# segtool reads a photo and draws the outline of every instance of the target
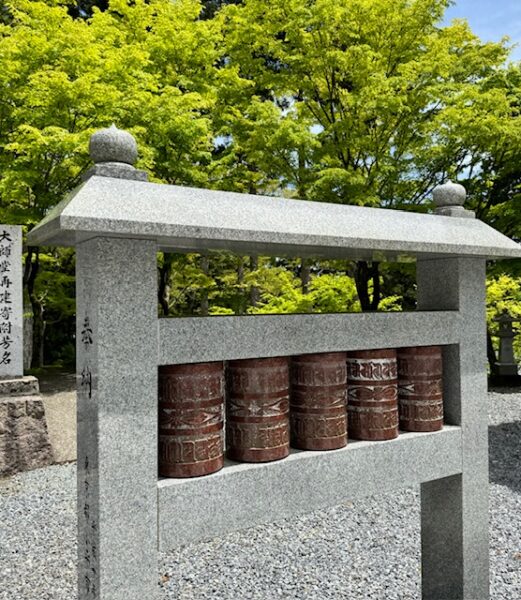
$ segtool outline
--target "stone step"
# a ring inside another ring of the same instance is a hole
[[[30,396],[39,394],[39,383],[37,378],[33,376],[24,376],[22,377],[0,379],[0,398],[15,396]]]

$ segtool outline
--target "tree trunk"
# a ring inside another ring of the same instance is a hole
[[[40,328],[41,326],[39,338],[38,357],[38,366],[43,368],[45,363],[44,358],[44,346],[46,326],[46,322],[44,318],[44,309],[43,304],[40,303],[41,316],[40,321]]]
[[[237,275],[238,293],[239,301],[237,305],[237,314],[241,315],[245,312],[247,301],[246,295],[242,293],[241,285],[244,279],[244,256],[238,256],[237,271]]]
[[[305,180],[305,175],[307,171],[305,156],[302,150],[300,148],[298,151],[298,162],[297,187],[298,195],[299,199],[307,199],[307,197],[304,180]],[[299,100],[303,100],[299,91]]]
[[[358,297],[361,305],[362,311],[377,311],[381,297],[381,291],[379,275],[379,262],[357,261],[354,276]],[[373,294],[371,299],[369,293],[369,283],[373,281]]]
[[[170,308],[169,304],[170,298],[170,292],[171,288],[170,284],[170,280],[172,272],[173,258],[172,254],[163,253],[163,264],[159,269],[158,301],[161,307],[162,314],[165,318],[169,316]]]
[[[305,294],[307,294],[311,277],[311,263],[310,259],[301,258],[300,275],[302,291]]]
[[[250,303],[252,307],[256,307],[260,299],[260,292],[258,287],[252,285],[250,289]],[[256,271],[258,268],[258,257],[251,255],[250,258],[250,271]]]
[[[381,297],[380,275],[379,270],[379,262],[372,262],[371,269],[371,275],[373,282],[373,295],[371,305],[371,311],[377,311]]]
[[[209,304],[208,291],[205,287],[201,292],[200,314],[203,316],[208,316],[209,310]],[[200,266],[205,275],[209,275],[209,259],[208,255],[204,254],[200,256]]]
[[[237,281],[239,285],[243,283],[244,277],[244,260],[242,256],[238,256],[237,271]]]
[[[31,367],[36,368],[44,366],[44,337],[45,331],[44,310],[44,306],[35,293],[35,281],[39,271],[40,266],[39,255],[39,250],[34,247],[29,247],[25,264],[23,279],[31,305],[33,314],[33,350]]]

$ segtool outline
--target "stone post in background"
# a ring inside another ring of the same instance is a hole
[[[518,372],[518,366],[514,354],[513,343],[516,335],[513,327],[513,323],[521,322],[521,319],[513,318],[505,308],[502,314],[494,319],[499,325],[496,336],[499,337],[500,342],[499,347],[499,357],[496,363],[496,373],[494,377],[491,377],[491,384],[496,385],[517,386],[521,385],[521,377]]]
[[[47,428],[43,403],[39,393],[38,379],[23,375],[23,305],[22,282],[22,226],[0,225],[0,476],[51,464],[53,458]]]

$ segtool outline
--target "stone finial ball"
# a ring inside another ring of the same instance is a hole
[[[89,150],[90,156],[94,163],[100,163],[113,162],[134,165],[137,159],[138,153],[138,147],[135,139],[129,132],[118,129],[114,124],[109,128],[103,129],[96,132],[90,137]]]
[[[466,198],[466,189],[461,185],[448,180],[446,183],[436,186],[433,191],[433,196],[434,204],[438,207],[459,206],[463,206]]]

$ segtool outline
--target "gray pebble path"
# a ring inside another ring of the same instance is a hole
[[[207,542],[184,547],[173,553],[160,555],[158,577],[161,600],[274,600],[278,599],[323,600],[357,599],[396,600],[420,599],[420,542],[418,489],[410,489],[402,492],[345,504],[298,518],[258,527]],[[75,466],[70,464],[45,468],[0,481],[0,600],[76,600]],[[521,394],[503,390],[489,394],[491,493],[491,599],[496,600],[521,600]]]

